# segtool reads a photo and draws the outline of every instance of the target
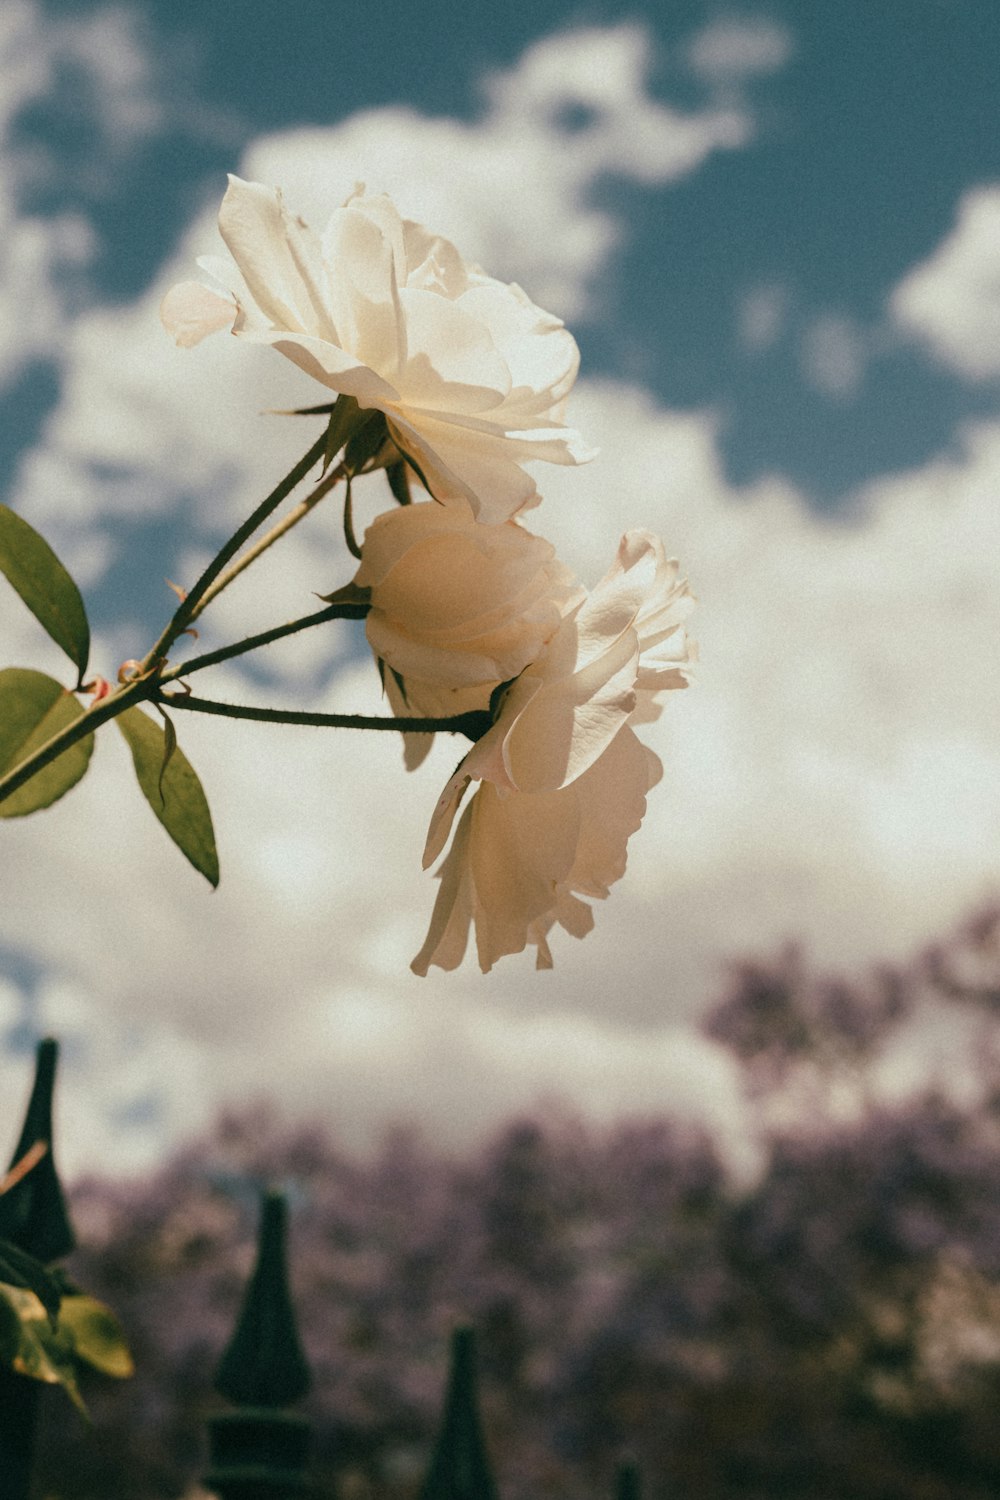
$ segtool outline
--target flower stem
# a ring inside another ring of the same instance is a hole
[[[171,645],[188,626],[198,612],[207,593],[230,561],[249,538],[322,457],[325,451],[326,437],[325,431],[293,468],[268,495],[219,551],[190,590],[141,664],[143,672],[151,671],[164,659]]]
[[[239,558],[223,571],[205,591],[189,619],[189,623],[194,621],[214,598],[220,593],[253,562],[308,514],[315,506],[345,475],[341,464],[319,482],[311,493],[297,505]]]
[[[335,619],[363,619],[369,611],[369,605],[362,598],[355,600],[332,603],[325,608],[308,615],[174,665],[161,673],[159,680],[161,684],[185,677],[193,673],[267,645],[279,639]]]
[[[481,737],[490,724],[490,715],[484,711],[474,711],[446,718],[417,718],[385,716],[371,716],[278,709],[245,705],[237,705],[190,695],[157,693],[156,700],[174,709],[263,722],[408,733],[429,734],[440,732],[461,733],[474,741]]]
[[[159,671],[173,642],[180,636],[203,606],[210,591],[237,552],[326,452],[326,431],[227,541],[199,577],[131,678],[108,696],[92,705],[81,717],[49,739],[32,754],[0,778],[0,803],[6,799],[65,751],[105,723],[139,702],[159,699]],[[268,631],[252,644],[240,643],[240,651],[279,637]],[[313,494],[305,504],[308,509],[322,496]],[[340,476],[330,475],[326,489]],[[279,633],[291,633],[289,627],[279,627]],[[210,653],[214,661],[226,656]],[[234,655],[240,652],[224,649],[226,655]],[[306,628],[301,621],[295,628]],[[202,658],[201,665],[210,664]]]

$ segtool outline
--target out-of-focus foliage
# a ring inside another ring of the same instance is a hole
[[[53,1316],[31,1290],[0,1284],[0,1310],[4,1314],[0,1348],[3,1363],[21,1375],[49,1384],[60,1384],[82,1414],[88,1412],[79,1385],[80,1368],[87,1365],[115,1378],[126,1378],[133,1373],[132,1361],[118,1321],[107,1306],[70,1288],[61,1298],[58,1312]]]
[[[707,1135],[667,1117],[597,1132],[562,1117],[517,1121],[461,1161],[444,1158],[407,1132],[392,1134],[369,1163],[349,1159],[320,1128],[287,1127],[262,1110],[233,1116],[141,1184],[84,1183],[74,1195],[79,1279],[119,1310],[139,1373],[129,1386],[93,1397],[94,1430],[52,1432],[44,1445],[45,1480],[65,1500],[178,1496],[200,1471],[202,1417],[218,1402],[209,1389],[252,1262],[257,1183],[278,1182],[291,1192],[291,1281],[315,1384],[308,1407],[316,1425],[318,1472],[343,1500],[407,1500],[415,1494],[441,1407],[448,1331],[463,1319],[479,1327],[485,1424],[505,1500],[584,1500],[608,1496],[614,1461],[625,1446],[640,1460],[647,1499],[990,1500],[1000,1491],[1000,1062],[994,1032],[1000,988],[1000,913],[990,913],[908,967],[861,984],[818,980],[797,955],[739,969],[705,1027],[740,1060],[762,1167],[751,1182],[732,1180]],[[916,1057],[933,1072],[919,1088],[900,1088],[900,1058],[916,1077]]]

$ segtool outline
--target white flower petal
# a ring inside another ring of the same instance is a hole
[[[398,302],[397,275],[392,240],[385,235],[377,216],[373,218],[354,201],[332,216],[323,238],[327,294],[343,347],[394,385],[406,356],[406,333]]]
[[[473,914],[473,896],[467,851],[471,831],[472,811],[470,806],[461,819],[448,857],[438,874],[440,883],[426,940],[420,951],[410,965],[413,972],[425,978],[431,963],[447,971],[457,968],[462,961],[467,947],[469,929]]]
[[[306,373],[334,392],[353,396],[362,407],[380,409],[397,395],[396,390],[372,370],[338,347],[321,339],[302,335],[294,336],[249,325],[238,316],[233,332],[253,342],[268,344],[277,349]]]
[[[448,782],[433,812],[423,855],[422,864],[424,869],[428,868],[440,854],[449,836],[455,815],[466,790],[470,783],[470,777],[464,772],[464,761]]]
[[[407,364],[400,377],[408,411],[479,412],[494,410],[511,389],[511,374],[495,343],[490,328],[462,308],[460,303],[449,301],[430,291],[405,288],[400,290],[400,304],[407,331]]]
[[[193,347],[210,334],[232,326],[237,310],[235,300],[218,293],[200,283],[188,281],[174,286],[164,297],[160,306],[160,317],[166,330],[180,347]]]
[[[310,297],[288,243],[287,222],[279,191],[230,175],[229,184],[220,209],[219,230],[243,276],[250,294],[263,314],[276,327],[293,332],[319,333],[310,311]]]
[[[652,689],[681,686],[690,654],[681,626],[690,598],[657,538],[637,531],[623,537],[614,564],[590,597],[570,609],[542,652],[505,691],[491,727],[472,748],[446,788],[434,818],[427,850],[440,851],[459,799],[470,779],[483,782],[472,802],[460,855],[448,854],[450,890],[462,889],[462,907],[451,901],[447,945],[441,920],[421,952],[422,973],[431,962],[450,965],[469,924],[474,925],[480,964],[485,971],[501,956],[534,944],[540,969],[552,966],[547,934],[558,924],[578,938],[590,930],[594,917],[581,896],[602,899],[625,871],[628,840],[641,824],[648,792],[663,772],[658,759],[636,737],[628,722],[650,719],[656,710]]]
[[[355,397],[363,407],[384,411],[391,433],[438,502],[468,501],[478,522],[498,525],[538,502],[537,486],[523,466],[532,459],[575,464],[594,456],[575,431],[562,425],[566,396],[576,376],[579,354],[574,340],[558,319],[537,308],[516,285],[505,285],[466,265],[451,243],[402,218],[388,198],[356,192],[331,218],[320,244],[308,226],[285,209],[279,191],[232,177],[220,211],[219,227],[235,265],[215,259],[205,267],[235,294],[238,310],[233,332],[270,344],[329,389]],[[226,324],[211,294],[198,293],[198,302],[168,293],[167,313],[173,328],[189,343]]]

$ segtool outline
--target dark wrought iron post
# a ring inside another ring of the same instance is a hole
[[[618,1465],[614,1495],[615,1500],[641,1500],[640,1472],[637,1465],[632,1459],[624,1460]]]
[[[0,1236],[47,1264],[71,1252],[75,1241],[55,1163],[52,1139],[52,1104],[59,1044],[49,1037],[38,1043],[34,1083],[20,1137],[10,1162],[13,1168],[39,1141],[47,1146],[44,1156],[0,1200]],[[0,1484],[4,1500],[29,1500],[39,1405],[44,1387],[37,1381],[0,1366]]]
[[[444,1411],[429,1469],[419,1495],[419,1500],[499,1500],[499,1493],[485,1446],[479,1412],[474,1331],[468,1327],[460,1327],[453,1332],[450,1371]]]
[[[305,1474],[310,1436],[309,1422],[301,1416],[278,1410],[302,1398],[309,1386],[310,1376],[298,1335],[288,1285],[285,1242],[287,1210],[283,1194],[270,1192],[264,1195],[256,1266],[249,1283],[235,1333],[221,1361],[215,1381],[216,1389],[239,1409],[209,1418],[210,1468],[204,1483],[223,1500],[287,1500],[307,1494],[309,1485]]]

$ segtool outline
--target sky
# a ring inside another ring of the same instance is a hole
[[[995,0],[842,0],[828,4],[457,5],[367,6],[363,16],[318,0],[230,8],[167,0],[112,5],[6,0],[0,16],[0,496],[43,532],[81,583],[97,631],[91,666],[107,676],[148,647],[172,607],[164,578],[187,580],[313,438],[267,410],[323,399],[284,359],[223,336],[177,351],[157,320],[162,294],[217,245],[215,219],[228,171],[283,188],[287,201],[317,224],[362,180],[568,322],[582,349],[570,420],[601,453],[585,468],[540,473],[544,505],[530,517],[588,584],[602,576],[627,526],[658,531],[696,592],[697,682],[644,734],[666,767],[620,881],[583,944],[559,933],[553,973],[536,974],[527,955],[419,980],[408,971],[433,906],[434,879],[419,869],[427,818],[455,757],[451,741],[407,778],[396,739],[186,718],[180,739],[209,793],[224,876],[214,895],[173,849],[134,789],[123,743],[103,730],[88,777],[54,809],[0,828],[0,1081],[20,1098],[35,1036],[52,1030],[62,1039],[63,1170],[138,1171],[226,1103],[265,1097],[287,1111],[316,1111],[359,1148],[398,1118],[457,1150],[512,1111],[563,1098],[594,1119],[679,1107],[739,1136],[733,1075],[695,1027],[734,959],[800,939],[819,965],[855,972],[881,958],[904,958],[997,890],[1000,841],[1000,410],[1000,150],[995,69],[1000,23]],[[379,688],[358,627],[342,622],[216,672],[215,697],[377,713]],[[204,645],[303,613],[354,571],[322,509],[205,618]],[[66,674],[58,654],[6,585],[0,593],[2,663]],[[385,503],[372,483],[359,487],[362,522]]]

